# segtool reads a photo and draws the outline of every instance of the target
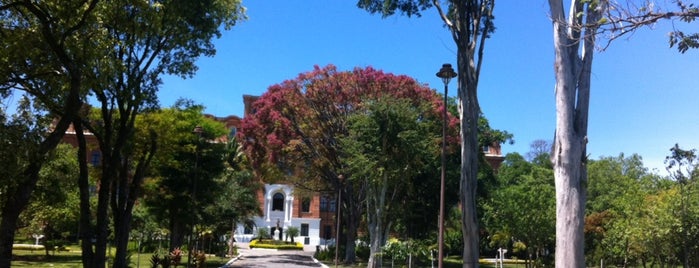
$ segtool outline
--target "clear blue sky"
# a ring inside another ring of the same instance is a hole
[[[179,97],[189,98],[207,107],[205,112],[218,116],[243,115],[243,95],[262,95],[270,85],[290,79],[319,65],[335,64],[341,70],[370,66],[392,73],[408,75],[442,92],[444,84],[434,75],[443,63],[456,63],[455,44],[434,9],[425,11],[421,19],[396,16],[383,19],[356,8],[356,1],[291,0],[287,1],[244,1],[249,19],[241,22],[216,41],[217,56],[198,60],[199,71],[194,78],[183,80],[177,77],[166,77],[159,94],[162,106],[170,106]],[[645,165],[664,174],[663,160],[675,142],[684,148],[699,148],[699,50],[681,54],[668,46],[669,22],[651,29],[644,29],[630,37],[617,40],[604,52],[596,52],[593,70],[588,152],[593,157],[638,154],[643,157]],[[497,32],[487,41],[479,88],[479,99],[484,113],[494,128],[506,130],[515,135],[515,145],[503,145],[504,153],[513,152],[526,153],[532,141],[537,139],[552,140],[555,123],[552,29],[546,0],[500,1],[495,8]],[[674,26],[699,32],[698,22],[692,27],[678,22]],[[456,82],[451,82],[449,96],[455,96]]]

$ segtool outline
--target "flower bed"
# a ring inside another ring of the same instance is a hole
[[[272,249],[283,250],[303,250],[303,245],[299,242],[293,243],[282,241],[267,239],[260,240],[256,239],[250,242],[249,246],[251,249],[256,248]]]

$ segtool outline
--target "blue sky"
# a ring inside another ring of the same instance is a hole
[[[356,7],[356,1],[290,0],[286,1],[245,1],[248,17],[216,41],[217,55],[211,58],[203,58],[198,61],[199,71],[194,78],[184,80],[178,77],[166,77],[159,94],[162,106],[170,106],[180,97],[188,98],[207,107],[205,112],[218,116],[243,115],[242,95],[262,95],[270,85],[290,79],[319,65],[333,64],[342,70],[370,66],[391,73],[408,75],[442,92],[444,84],[434,75],[443,63],[456,63],[456,49],[450,34],[438,17],[436,10],[426,10],[421,18],[395,16],[383,19]],[[642,156],[646,166],[664,174],[663,160],[675,142],[684,148],[699,148],[699,50],[681,54],[668,46],[667,35],[673,24],[663,23],[615,41],[604,51],[596,52],[593,67],[588,152],[592,158],[636,153]],[[514,133],[515,145],[503,145],[503,153],[513,152],[526,153],[532,141],[537,139],[552,140],[555,124],[552,29],[546,0],[498,1],[495,10],[497,31],[487,42],[479,89],[479,99],[482,109],[492,127]],[[698,32],[697,22],[692,27],[676,21],[674,27]],[[451,82],[449,95],[454,97],[457,83]]]

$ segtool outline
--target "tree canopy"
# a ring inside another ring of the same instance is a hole
[[[103,158],[101,184],[98,195],[94,255],[91,242],[90,217],[83,217],[83,262],[86,267],[102,267],[105,262],[110,207],[115,230],[117,250],[116,266],[124,266],[131,213],[139,192],[140,184],[156,146],[151,144],[152,151],[134,156],[133,130],[136,115],[157,106],[156,93],[160,84],[160,76],[166,73],[189,77],[196,71],[195,61],[201,56],[210,56],[214,54],[213,38],[219,37],[222,29],[228,29],[245,16],[239,0],[206,1],[198,2],[175,0],[151,1],[41,1],[9,0],[0,2],[0,45],[3,49],[0,53],[0,87],[3,96],[9,96],[8,90],[19,90],[25,92],[53,118],[59,119],[52,131],[40,145],[39,156],[56,146],[69,124],[73,124],[78,133],[88,128],[97,138]],[[3,261],[10,259],[12,238],[17,212],[23,208],[36,180],[37,175],[31,175],[23,187],[16,202],[4,203],[12,208],[3,213],[3,222],[0,226],[0,252]],[[88,100],[88,91],[100,110],[99,115],[89,118],[78,112]],[[26,170],[37,173],[42,161],[28,160],[33,165]],[[83,215],[90,215],[89,206],[83,194]],[[86,183],[79,183],[85,192]],[[88,173],[81,169],[82,178]]]
[[[380,13],[384,18],[399,12],[408,16],[415,15],[419,16],[421,11],[434,7],[437,11],[443,23],[450,32],[457,48],[457,83],[459,103],[461,154],[461,161],[460,200],[462,211],[462,222],[464,246],[463,251],[464,267],[478,267],[479,253],[479,234],[476,198],[478,194],[479,151],[479,119],[481,115],[480,105],[478,99],[478,83],[484,57],[484,50],[486,41],[495,30],[493,12],[495,4],[495,0],[452,0],[448,1],[410,0],[395,1],[389,0],[359,0],[357,6],[371,13]],[[438,261],[440,268],[443,264],[443,250],[440,245]],[[443,3],[447,4],[445,8],[441,7]]]
[[[338,71],[335,66],[315,67],[313,71],[301,74],[295,79],[271,86],[253,105],[254,113],[244,119],[239,133],[245,138],[244,147],[253,165],[265,181],[284,181],[294,184],[297,188],[306,189],[332,194],[342,191],[343,221],[348,225],[346,241],[348,250],[344,261],[354,262],[354,243],[356,232],[364,207],[363,201],[366,195],[366,190],[362,183],[354,178],[354,173],[342,159],[349,153],[339,140],[350,135],[349,117],[359,112],[368,112],[367,108],[381,99],[386,98],[403,99],[412,106],[429,108],[422,115],[423,120],[440,119],[440,110],[445,108],[438,95],[432,90],[407,76],[390,74],[371,68],[356,68],[351,71]],[[448,121],[451,127],[448,138],[451,146],[458,144],[456,119],[450,117]],[[425,141],[437,145],[440,138],[427,136]]]

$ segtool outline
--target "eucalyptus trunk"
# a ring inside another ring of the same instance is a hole
[[[460,200],[462,212],[462,230],[464,246],[463,251],[463,267],[479,267],[479,231],[477,211],[476,207],[478,163],[480,153],[478,139],[478,121],[481,112],[477,95],[477,90],[484,49],[485,40],[493,30],[492,25],[492,13],[494,6],[494,0],[467,1],[453,1],[453,19],[449,20],[448,16],[439,9],[443,19],[450,28],[454,40],[457,46],[458,88],[460,123],[461,128],[460,137],[462,142],[461,155]]]
[[[382,234],[381,229],[383,221],[383,215],[381,207],[380,207],[385,200],[385,197],[381,196],[373,196],[373,191],[369,190],[368,192],[367,205],[367,222],[370,241],[370,254],[367,266],[369,268],[380,267],[380,262],[377,262],[377,255],[380,251],[382,246],[381,240]]]
[[[549,0],[550,11],[553,22],[555,61],[554,67],[555,75],[556,128],[551,157],[554,168],[556,195],[556,238],[555,261],[556,267],[585,267],[584,248],[584,214],[586,198],[587,166],[586,152],[591,69],[594,51],[596,26],[606,5],[606,0],[598,3],[590,3],[580,0],[571,1],[568,22],[565,18],[562,0]]]
[[[377,255],[381,250],[385,243],[386,237],[390,230],[391,222],[386,216],[387,209],[386,200],[387,192],[389,187],[388,182],[387,175],[384,174],[383,177],[379,183],[368,182],[367,191],[367,222],[370,241],[370,255],[367,267],[370,268],[381,267],[381,261],[377,260]]]

